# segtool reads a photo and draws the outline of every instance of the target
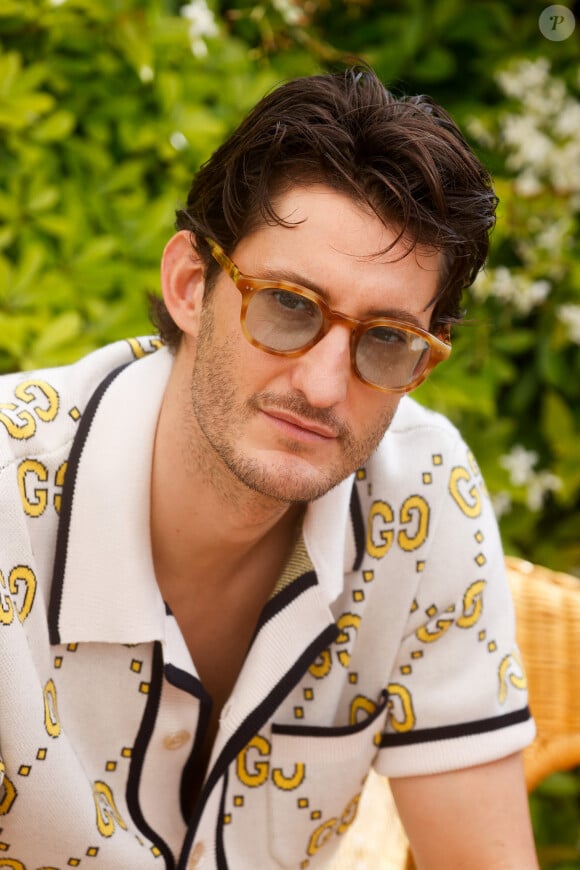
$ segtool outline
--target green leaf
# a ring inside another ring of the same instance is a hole
[[[82,333],[82,320],[78,313],[74,311],[69,311],[55,318],[46,326],[41,337],[33,344],[31,352],[37,357],[41,357],[68,343]]]
[[[76,123],[75,115],[71,112],[66,110],[58,110],[42,121],[35,125],[32,135],[35,141],[45,143],[63,140],[70,135],[74,128]]]
[[[27,203],[27,210],[32,213],[39,212],[46,212],[53,208],[59,200],[60,193],[57,187],[52,186],[41,188],[38,192],[34,192]]]
[[[573,413],[561,396],[553,390],[549,390],[543,395],[541,425],[543,434],[552,447],[556,455],[563,457],[571,454],[576,456],[580,451],[580,432],[577,427]]]

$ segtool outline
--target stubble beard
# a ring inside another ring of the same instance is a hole
[[[192,441],[198,442],[197,431],[210,449],[210,454],[198,443],[191,443],[190,458],[197,455],[197,464],[213,485],[230,498],[234,497],[232,477],[245,488],[275,501],[289,504],[309,502],[318,499],[363,465],[378,445],[390,423],[394,412],[388,409],[371,431],[365,433],[364,438],[357,440],[349,427],[329,409],[312,408],[301,393],[282,395],[267,391],[255,393],[244,402],[240,402],[235,385],[242,369],[234,351],[240,335],[226,337],[221,343],[216,340],[211,296],[204,305],[197,342],[195,362],[191,383]],[[271,458],[268,462],[246,455],[237,447],[246,426],[263,408],[291,412],[309,421],[329,427],[338,432],[337,440],[340,446],[340,457],[326,466],[310,466],[311,473],[307,473],[305,460],[292,463],[291,456],[301,454],[301,445],[290,439],[280,442],[281,459]]]

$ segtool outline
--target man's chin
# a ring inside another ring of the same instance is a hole
[[[330,473],[315,469],[307,463],[298,461],[294,457],[294,461],[276,463],[269,465],[246,459],[237,463],[230,464],[230,469],[247,488],[265,497],[289,504],[305,503],[317,500],[336,486],[349,475],[350,471]]]

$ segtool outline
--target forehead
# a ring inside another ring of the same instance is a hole
[[[274,199],[275,212],[284,224],[261,223],[241,240],[231,255],[242,272],[258,277],[292,280],[321,292],[332,305],[355,316],[396,310],[407,311],[414,320],[422,313],[427,316],[440,285],[443,265],[442,257],[435,249],[415,246],[407,240],[397,241],[398,229],[387,227],[370,208],[322,184],[291,188]]]

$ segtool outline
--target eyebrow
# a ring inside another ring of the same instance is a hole
[[[287,269],[273,270],[265,268],[260,273],[260,278],[275,281],[282,281],[305,288],[317,294],[332,308],[330,301],[330,295],[325,289],[307,280],[303,277],[292,271]],[[355,319],[363,320],[378,318],[390,318],[414,325],[421,329],[426,329],[418,318],[405,309],[393,308],[387,309],[375,309],[368,311],[365,317]]]

